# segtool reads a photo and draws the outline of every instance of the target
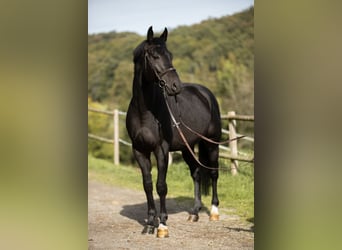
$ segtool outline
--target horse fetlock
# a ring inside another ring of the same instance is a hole
[[[144,230],[143,228],[142,234],[154,234],[155,227],[153,226],[155,225],[145,225]]]
[[[200,219],[199,218],[198,214],[189,214],[189,216],[187,220],[189,222],[196,222]]]
[[[198,204],[193,208],[192,208],[189,214],[189,216],[187,220],[189,222],[197,222],[199,220],[199,216],[198,214],[201,208],[201,206],[198,206]]]
[[[155,226],[156,228],[159,224],[159,221],[157,217],[157,216],[154,215],[156,214],[150,214],[146,223],[148,225]]]
[[[189,213],[192,214],[198,214],[202,208],[202,207],[201,203],[195,203],[194,207],[191,209]]]
[[[168,218],[168,214],[166,213],[161,213],[160,216],[160,223],[164,223],[166,226],[166,222]]]

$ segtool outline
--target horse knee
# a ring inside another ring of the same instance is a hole
[[[144,181],[143,184],[144,190],[147,194],[148,193],[153,191],[153,185],[152,180],[150,181]]]
[[[156,188],[157,188],[157,192],[159,196],[166,195],[168,190],[167,187],[167,186],[166,182],[162,183],[157,183]]]

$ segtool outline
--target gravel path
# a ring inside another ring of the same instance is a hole
[[[237,216],[228,215],[227,211],[220,210],[220,221],[210,222],[207,211],[201,212],[199,221],[195,223],[187,222],[188,215],[187,211],[189,207],[185,206],[183,202],[179,202],[171,198],[167,199],[168,218],[169,238],[157,238],[156,233],[153,235],[143,235],[141,234],[146,216],[146,201],[144,192],[110,186],[94,180],[88,180],[88,249],[184,249],[254,249],[254,237],[253,224],[242,220]],[[159,209],[159,200],[156,200],[156,205]]]

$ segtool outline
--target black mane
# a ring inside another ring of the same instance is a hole
[[[143,42],[138,46],[136,48],[133,52],[133,57],[134,59],[133,58],[134,63],[137,63],[138,61],[142,56],[144,52],[144,48],[147,42],[148,41],[145,41]]]

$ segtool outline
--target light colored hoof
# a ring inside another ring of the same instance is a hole
[[[210,221],[219,221],[219,215],[217,214],[211,214],[209,218]]]
[[[219,216],[218,207],[214,205],[212,205],[209,219],[211,221],[217,221],[219,220]]]
[[[167,226],[166,226],[162,224],[160,224],[157,230],[157,237],[160,238],[164,238],[169,237],[169,232]]]

